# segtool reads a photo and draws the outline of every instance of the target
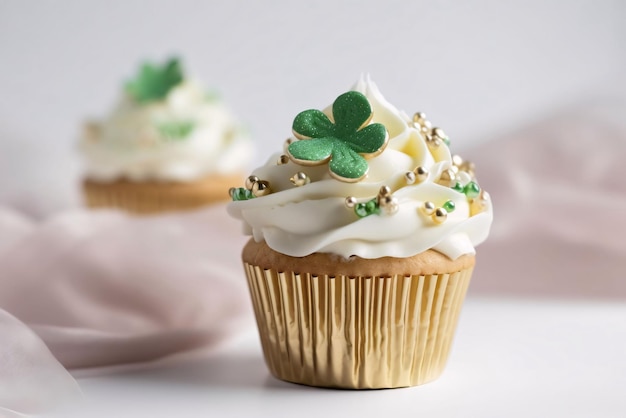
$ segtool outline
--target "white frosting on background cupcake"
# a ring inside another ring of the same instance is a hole
[[[193,181],[212,174],[227,175],[244,171],[252,156],[253,149],[247,133],[220,100],[208,94],[200,84],[181,77],[181,81],[176,83],[161,99],[138,100],[127,92],[109,116],[102,121],[88,125],[80,142],[80,149],[84,156],[86,178],[102,182],[124,179],[135,181]]]

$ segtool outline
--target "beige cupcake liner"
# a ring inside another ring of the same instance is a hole
[[[346,388],[389,388],[419,385],[436,379],[442,372],[446,363],[461,308],[470,281],[472,267],[450,274],[416,275],[397,275],[389,277],[359,277],[301,274],[264,269],[244,262],[265,359],[271,373],[279,379],[314,386]]]
[[[83,191],[86,205],[91,208],[116,208],[139,214],[147,214],[163,212],[187,210],[230,199],[228,189],[233,185],[241,183],[242,176],[210,176],[199,180],[188,182],[133,182],[125,180],[119,180],[108,183],[85,180],[83,184]]]

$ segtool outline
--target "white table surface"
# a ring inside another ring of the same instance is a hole
[[[85,400],[54,417],[178,417],[351,417],[626,417],[626,303],[606,302],[510,300],[482,298],[471,298],[466,301],[448,366],[442,377],[436,381],[420,387],[390,390],[351,391],[312,388],[279,381],[270,376],[263,361],[255,329],[251,328],[206,357],[171,366],[79,379]]]

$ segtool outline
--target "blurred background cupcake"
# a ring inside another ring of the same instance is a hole
[[[123,96],[110,114],[102,120],[89,122],[85,125],[79,146],[85,162],[83,189],[86,204],[93,208],[108,207],[124,209],[136,213],[150,213],[191,209],[228,199],[228,188],[235,182],[240,181],[252,155],[252,148],[247,132],[224,105],[216,94],[207,90],[196,81],[187,78],[178,59],[173,57],[162,64],[144,63],[136,75],[125,83]]]

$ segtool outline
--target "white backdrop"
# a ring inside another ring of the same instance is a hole
[[[133,74],[142,59],[161,61],[171,54],[182,56],[189,72],[215,88],[249,126],[259,149],[255,164],[260,163],[289,133],[294,114],[306,108],[325,106],[354,83],[361,72],[369,72],[390,101],[408,112],[424,110],[436,124],[446,129],[456,147],[463,148],[572,104],[592,100],[608,100],[626,97],[623,75],[626,71],[626,2],[583,0],[467,1],[296,1],[280,0],[260,2],[230,1],[79,1],[38,2],[27,0],[0,0],[0,199],[41,212],[77,204],[76,182],[81,170],[74,147],[83,118],[103,116],[117,100],[122,82]]]

